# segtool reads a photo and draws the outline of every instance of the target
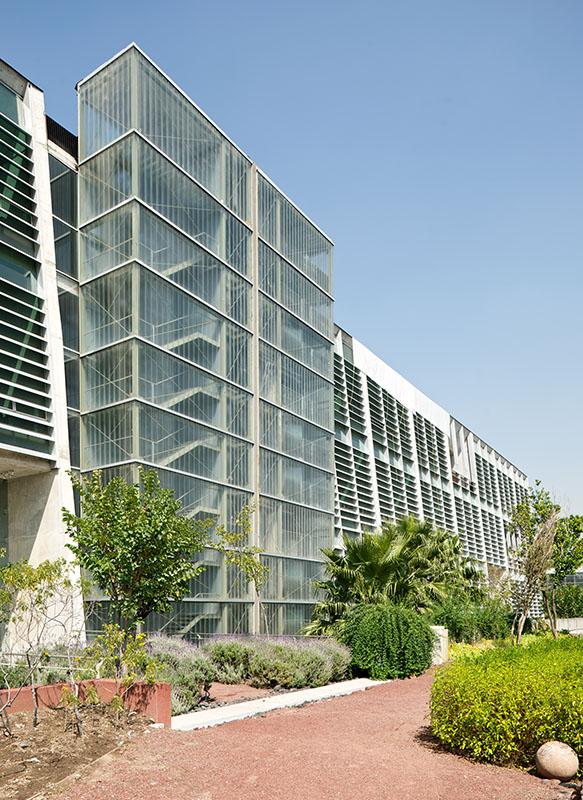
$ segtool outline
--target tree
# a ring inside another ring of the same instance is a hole
[[[79,579],[76,566],[62,558],[52,561],[44,561],[35,567],[25,561],[10,563],[0,567],[0,620],[8,625],[2,648],[8,656],[8,668],[21,659],[25,665],[24,670],[11,670],[21,674],[19,685],[15,688],[7,679],[11,669],[4,670],[3,682],[7,683],[8,693],[6,701],[0,705],[0,713],[8,730],[6,710],[14,701],[23,686],[30,683],[34,705],[33,725],[37,726],[39,719],[39,709],[36,689],[41,680],[41,669],[48,662],[48,646],[63,648],[67,662],[67,677],[75,694],[78,688],[73,679],[73,661],[84,639],[83,599],[83,585]],[[81,734],[81,720],[75,706],[77,734]]]
[[[557,524],[551,559],[552,572],[547,576],[547,585],[544,591],[545,605],[553,636],[557,639],[557,613],[556,600],[558,587],[562,585],[566,577],[573,574],[583,563],[583,516],[572,516],[559,519]]]
[[[367,532],[359,539],[344,538],[344,552],[340,553],[330,549],[322,549],[326,559],[326,579],[315,584],[326,596],[315,606],[313,618],[306,631],[313,634],[328,632],[335,627],[352,605],[359,603],[373,603],[389,601],[423,610],[455,588],[476,589],[480,582],[480,574],[470,561],[463,556],[461,543],[458,537],[444,530],[433,528],[430,523],[410,517],[395,523],[385,522],[379,533]]]
[[[532,605],[543,589],[548,571],[552,563],[552,557],[560,507],[553,502],[549,493],[537,481],[534,488],[530,489],[526,497],[514,507],[509,530],[517,537],[517,545],[512,555],[515,569],[518,574],[513,584],[513,603],[515,610],[515,618],[513,628],[516,632],[516,643],[520,644],[525,623],[531,612]]]
[[[104,485],[100,470],[84,480],[71,478],[80,495],[82,515],[78,516],[63,508],[63,516],[71,542],[69,546],[79,562],[106,595],[128,631],[137,629],[150,613],[166,611],[187,593],[191,580],[205,568],[195,558],[207,547],[223,553],[227,562],[241,569],[249,582],[261,582],[265,567],[259,562],[256,549],[248,546],[250,523],[250,509],[244,509],[235,525],[235,532],[211,519],[196,519],[185,515],[172,490],[162,488],[155,470],[140,470],[140,483],[133,485],[116,476]]]

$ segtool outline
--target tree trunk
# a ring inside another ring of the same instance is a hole
[[[516,642],[518,646],[521,644],[523,630],[526,620],[528,616],[528,611],[522,611],[519,618],[518,622],[517,633],[517,640]]]
[[[557,639],[557,620],[556,613],[553,612],[553,603],[555,595],[555,588],[545,589],[543,596],[545,600],[545,606],[551,629],[551,633],[553,634],[553,639]]]

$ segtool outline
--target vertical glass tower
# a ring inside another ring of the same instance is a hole
[[[249,589],[210,552],[205,556],[209,566],[191,586],[190,596],[162,618],[148,620],[149,627],[189,636],[225,632],[295,632],[309,619],[313,597],[312,582],[321,569],[321,547],[332,545],[334,521],[333,409],[332,244],[206,116],[134,44],[78,84],[79,106],[80,467],[85,473],[99,467],[108,476],[120,473],[135,481],[139,465],[155,467],[164,485],[173,489],[189,514],[232,522],[244,503],[255,507],[253,539],[270,569],[261,612]],[[69,343],[72,360],[78,351]]]

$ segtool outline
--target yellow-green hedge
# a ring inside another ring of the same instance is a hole
[[[437,672],[432,688],[431,703],[431,724],[434,735],[448,748],[474,759],[502,765],[532,766],[537,748],[547,740],[560,740],[571,746],[579,755],[583,755],[583,640],[571,636],[557,640],[542,638],[526,647],[509,647],[487,650],[477,657],[464,657],[445,666]]]

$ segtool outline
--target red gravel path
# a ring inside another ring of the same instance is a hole
[[[545,800],[569,796],[554,783],[543,781],[519,771],[474,764],[436,749],[427,739],[427,704],[431,675],[395,682],[349,696],[229,724],[221,727],[184,733],[163,731],[147,734],[98,764],[59,797],[63,800],[267,800],[466,800]]]

